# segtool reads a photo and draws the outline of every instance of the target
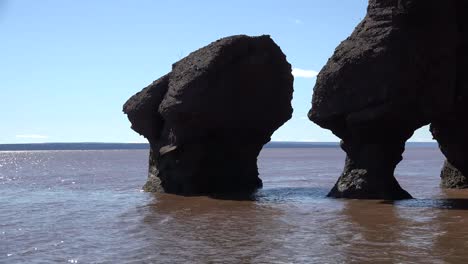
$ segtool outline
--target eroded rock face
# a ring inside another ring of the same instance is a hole
[[[456,88],[453,95],[454,99],[450,107],[445,115],[432,121],[431,127],[431,131],[434,137],[438,142],[441,150],[447,159],[441,172],[441,186],[447,188],[468,188],[468,92],[468,75],[466,75],[468,71],[468,1],[456,0],[456,16],[458,36],[456,66]],[[443,89],[441,93],[446,92]]]
[[[281,50],[269,36],[251,37],[242,35],[224,38],[196,51],[173,65],[171,72],[156,81],[129,99],[124,106],[124,110],[132,124],[133,129],[147,138],[151,145],[149,177],[144,189],[148,191],[161,191],[188,195],[251,192],[262,186],[262,182],[258,176],[257,157],[264,144],[270,141],[271,134],[292,116],[291,102],[293,89],[293,79],[290,66]]]
[[[441,186],[445,188],[461,189],[468,188],[468,180],[466,176],[459,170],[446,160],[443,166],[441,173]]]
[[[462,116],[458,115],[453,115],[449,118],[445,120],[437,120],[432,122],[431,127],[431,131],[434,137],[438,141],[440,149],[447,159],[445,162],[441,172],[441,186],[445,188],[468,188],[468,178],[465,176],[468,175],[468,111],[461,111],[465,104],[468,108],[468,102],[463,102],[460,108],[458,108],[459,113],[464,113]]]
[[[319,125],[330,130],[342,140],[342,148],[348,154],[344,171],[329,196],[351,198],[404,199],[412,197],[402,189],[394,177],[394,169],[401,159],[405,143],[412,135],[415,130],[435,120],[443,120],[453,109],[459,87],[457,67],[459,59],[460,32],[458,6],[462,1],[410,0],[370,0],[367,15],[357,27],[350,37],[341,43],[318,76],[314,92],[309,118]]]

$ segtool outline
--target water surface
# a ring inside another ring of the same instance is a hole
[[[338,148],[268,148],[263,150],[259,159],[259,166],[264,185],[252,201],[217,200],[205,197],[182,197],[164,194],[157,195],[141,192],[146,176],[147,150],[38,151],[0,152],[0,263],[288,263],[468,263],[468,191],[446,191],[439,188],[439,173],[444,159],[436,148],[409,148],[405,153],[405,159],[399,166],[396,173],[401,185],[418,199],[397,202],[326,199],[325,195],[333,185],[342,170],[344,155]]]

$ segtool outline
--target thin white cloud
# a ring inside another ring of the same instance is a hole
[[[292,71],[292,75],[296,78],[313,78],[317,76],[318,72],[313,70],[306,70],[297,68],[293,68]]]
[[[35,139],[44,139],[48,138],[48,136],[35,134],[19,134],[21,135],[16,135],[16,138],[20,138]]]
[[[296,19],[293,21],[297,24],[302,24],[303,23],[300,19]]]

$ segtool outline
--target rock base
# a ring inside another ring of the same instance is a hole
[[[460,171],[447,161],[446,160],[442,169],[440,177],[441,177],[441,187],[445,188],[458,189],[464,189],[468,188],[468,178],[461,173]]]
[[[394,171],[397,164],[401,161],[405,140],[410,134],[398,139],[393,139],[387,138],[388,142],[366,141],[357,140],[357,141],[350,140],[341,142],[341,147],[347,154],[343,172],[335,185],[328,195],[328,197],[340,198],[363,199],[378,199],[391,200],[412,199],[411,195],[402,188],[394,177]]]
[[[362,199],[376,199],[393,200],[412,199],[411,195],[401,187],[393,175],[393,171],[382,172],[377,174],[370,172],[366,169],[360,168],[356,168],[353,162],[348,158],[347,158],[344,171],[333,188],[328,194],[327,197],[339,198]]]
[[[162,154],[154,155],[155,151],[151,151],[150,162],[149,177],[143,189],[149,192],[162,192],[186,195],[213,195],[217,196],[230,195],[236,193],[252,193],[263,186],[261,179],[258,176],[258,170],[256,162],[256,158],[263,145],[250,145],[203,142],[204,143],[188,144],[178,148],[173,148],[169,151]]]
[[[465,175],[468,175],[468,141],[466,136],[468,132],[468,124],[465,115],[461,114],[466,111],[459,110],[457,115],[452,115],[450,120],[446,120],[433,122],[431,125],[431,131],[435,139],[438,141],[440,149],[446,158],[444,165],[441,172],[441,188],[448,188],[459,189],[468,188],[468,180]]]

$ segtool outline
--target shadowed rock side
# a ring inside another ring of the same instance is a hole
[[[401,161],[405,143],[412,135],[415,130],[435,119],[444,117],[453,105],[456,88],[456,67],[457,27],[455,2],[430,0],[424,1],[370,0],[366,17],[356,28],[350,37],[341,43],[318,76],[314,91],[309,118],[319,125],[330,130],[342,140],[342,148],[347,153],[346,164],[342,174],[329,196],[334,197],[372,199],[403,199],[412,197],[401,188],[394,176],[395,167]]]
[[[173,65],[170,73],[162,77],[129,99],[124,106],[124,110],[132,124],[132,128],[149,140],[151,148],[150,157],[149,178],[143,189],[147,191],[162,191],[186,195],[240,193],[250,193],[263,185],[258,175],[257,157],[264,144],[270,141],[271,134],[292,116],[291,102],[293,89],[293,79],[290,66],[281,50],[269,36],[251,37],[241,35],[224,38],[196,51]]]
[[[441,172],[441,186],[447,188],[468,188],[468,180],[466,176],[468,176],[468,77],[467,79],[468,65],[468,1],[457,0],[456,18],[457,20],[458,38],[456,68],[456,87],[453,105],[444,117],[433,120],[431,127],[431,131],[434,137],[438,142],[441,150],[447,159]]]
[[[445,162],[441,172],[441,186],[445,188],[456,188],[460,189],[464,188],[468,188],[468,180],[466,176],[468,172],[468,123],[466,119],[468,115],[468,111],[465,111],[464,117],[460,116],[452,120],[440,120],[434,121],[431,125],[431,131],[434,137],[438,141],[440,149],[447,159]],[[468,101],[463,103],[468,104]]]

